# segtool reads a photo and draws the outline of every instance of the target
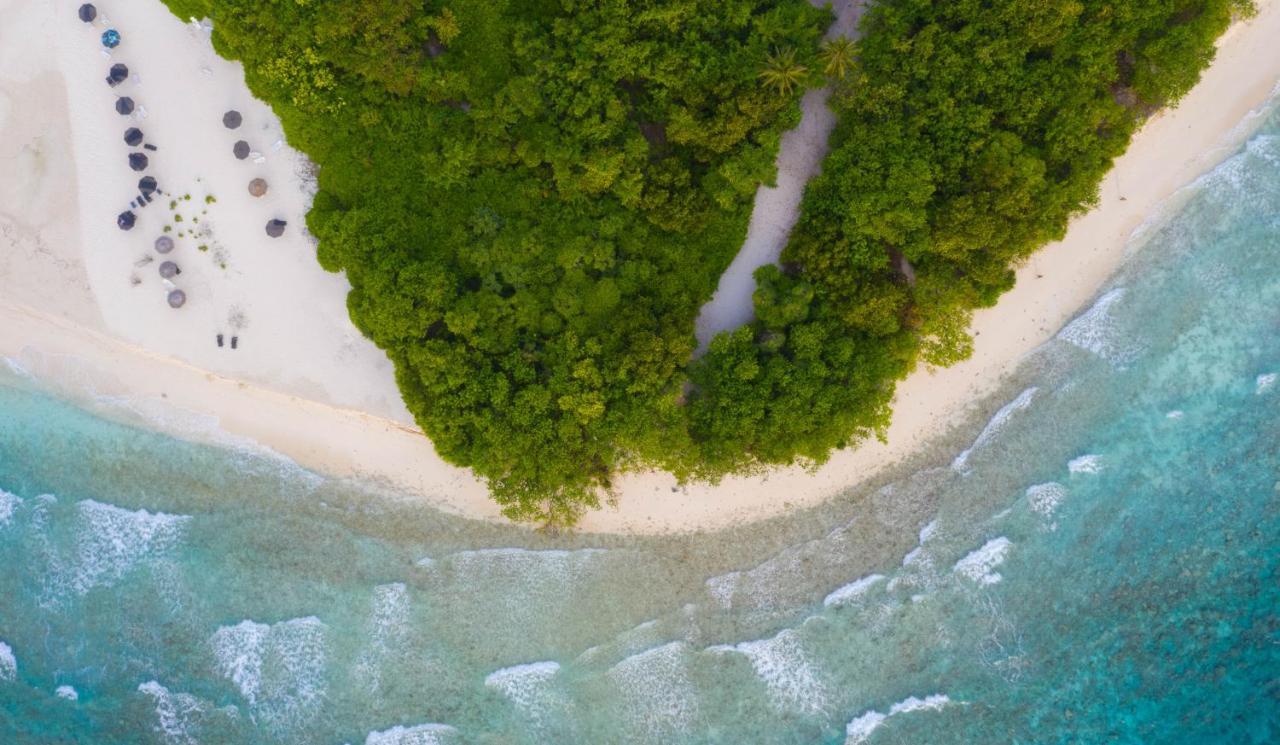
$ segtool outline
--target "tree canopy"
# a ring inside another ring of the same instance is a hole
[[[765,465],[823,461],[832,450],[884,430],[896,381],[921,362],[942,366],[968,354],[968,315],[1012,286],[1012,266],[1064,230],[1068,218],[1093,203],[1099,181],[1145,115],[1186,92],[1212,57],[1214,39],[1245,6],[1240,0],[1001,0],[882,0],[868,15],[860,43],[818,43],[832,16],[800,0],[166,0],[177,15],[213,18],[216,50],[244,63],[248,84],[281,118],[291,143],[319,164],[319,190],[307,219],[324,268],[348,273],[351,319],[392,359],[405,402],[444,459],[475,469],[510,516],[568,522],[597,501],[620,470],[657,466],[684,478],[712,478]],[[780,134],[799,122],[799,94],[825,79],[833,84],[838,126],[821,174],[809,187],[782,265],[759,270],[754,323],[715,338],[706,357],[693,362],[693,320],[743,241],[757,186],[773,181]]]

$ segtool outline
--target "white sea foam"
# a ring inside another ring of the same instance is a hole
[[[1255,395],[1262,395],[1266,393],[1274,387],[1280,374],[1272,372],[1258,375],[1255,382]]]
[[[686,658],[687,643],[676,641],[625,658],[608,670],[606,676],[616,689],[622,705],[621,717],[625,720],[630,739],[639,742],[669,741],[680,737],[690,730],[699,711],[695,690],[688,674]]]
[[[1035,513],[1047,521],[1051,520],[1058,506],[1066,497],[1068,493],[1066,488],[1061,484],[1055,481],[1031,486],[1026,491],[1026,496],[1029,508]],[[1047,526],[1052,530],[1056,530],[1057,524],[1050,522]]]
[[[919,543],[923,545],[925,543],[930,540],[935,533],[938,527],[938,522],[936,519],[923,526],[919,532]]]
[[[164,556],[180,544],[190,517],[140,510],[132,511],[92,500],[77,502],[77,523],[73,561],[56,572],[54,584],[62,590],[81,595],[96,587],[110,586],[143,560]]]
[[[210,638],[218,672],[234,683],[255,714],[271,725],[287,727],[312,715],[325,696],[325,625],[314,617],[292,619],[269,625],[246,620],[234,626],[220,627]]]
[[[201,702],[192,695],[184,693],[174,694],[156,681],[152,680],[139,685],[138,691],[151,697],[155,703],[155,712],[157,719],[156,731],[162,736],[165,742],[174,745],[197,745],[197,741],[190,731],[193,717],[199,716],[203,710]]]
[[[934,694],[924,698],[910,697],[892,705],[887,714],[871,710],[852,720],[847,724],[845,745],[859,745],[867,741],[873,732],[892,716],[919,711],[937,711],[952,703],[948,696],[941,694]]]
[[[959,454],[952,462],[952,468],[959,473],[966,474],[970,471],[968,461],[972,452],[984,446],[1001,433],[1015,414],[1029,407],[1038,391],[1038,387],[1030,387],[1023,391],[1015,398],[1000,409],[996,413],[979,434],[970,447]]]
[[[865,742],[878,727],[887,719],[887,715],[871,710],[846,723],[846,745],[859,745]]]
[[[69,685],[60,685],[55,690],[55,696],[61,699],[74,702],[78,700],[79,696],[75,688]]]
[[[13,514],[23,500],[19,497],[0,488],[0,526],[8,525],[12,520]]]
[[[173,745],[198,745],[202,741],[195,736],[201,726],[216,715],[226,720],[239,720],[239,710],[229,705],[215,709],[211,704],[188,693],[174,692],[154,680],[139,684],[137,691],[151,698],[155,706],[156,725],[153,729],[166,744]]]
[[[559,696],[549,689],[548,684],[559,673],[560,665],[552,660],[513,666],[497,670],[487,676],[484,682],[485,686],[500,692],[509,700],[527,717],[540,724],[548,714],[548,710],[563,703]]]
[[[15,681],[17,673],[17,663],[15,655],[12,649],[7,643],[0,641],[0,681],[5,682]]]
[[[382,680],[382,667],[387,660],[393,657],[396,651],[404,646],[409,634],[409,617],[411,609],[407,586],[402,583],[391,583],[374,587],[369,624],[369,642],[354,664],[353,674],[373,692],[379,690]]]
[[[1172,420],[1177,420],[1183,418],[1184,412],[1180,410],[1171,410],[1165,414],[1166,418]]]
[[[983,585],[995,584],[1001,581],[1001,575],[993,570],[1004,561],[1012,544],[1008,538],[1002,536],[990,540],[986,544],[965,556],[955,564],[953,571],[970,580]]]
[[[1068,464],[1068,471],[1073,474],[1087,474],[1091,475],[1100,473],[1103,469],[1105,464],[1101,455],[1095,454],[1086,454],[1073,459]]]
[[[877,583],[885,579],[884,575],[872,574],[845,585],[827,595],[823,602],[824,608],[843,604],[859,598]]]
[[[430,723],[407,727],[403,726],[396,726],[386,730],[375,732],[370,732],[365,739],[365,745],[445,745],[452,740],[457,731],[453,726],[435,723]]]
[[[786,629],[772,638],[740,643],[731,648],[747,657],[756,673],[766,685],[771,700],[779,709],[810,714],[821,713],[826,707],[829,695],[801,641],[799,634],[791,629]]]
[[[821,537],[788,547],[755,566],[744,570],[737,570],[706,579],[705,584],[707,593],[715,604],[723,609],[768,610],[813,600],[816,592],[812,582],[815,577],[852,571],[850,565],[856,563],[859,538],[855,531],[856,521],[850,521],[837,527]]]
[[[1113,316],[1113,307],[1123,300],[1126,294],[1126,288],[1115,288],[1098,299],[1093,306],[1071,322],[1058,333],[1057,338],[1090,352],[1118,367],[1131,363],[1139,351],[1133,345],[1125,343]]]

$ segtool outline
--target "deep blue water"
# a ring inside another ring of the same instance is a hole
[[[103,419],[49,395],[17,372],[0,382],[0,743],[520,743],[530,742],[900,743],[1263,743],[1280,741],[1280,298],[1280,122],[1273,118],[1237,155],[1195,186],[1184,208],[1135,240],[1134,255],[1094,304],[1028,361],[977,421],[897,475],[816,509],[721,534],[651,539],[545,535],[463,521],[369,489],[313,475],[262,453],[194,445]]]

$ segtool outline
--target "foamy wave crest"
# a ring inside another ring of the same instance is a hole
[[[548,715],[549,710],[565,703],[549,687],[549,682],[559,673],[560,665],[553,661],[544,661],[503,668],[488,675],[484,681],[485,686],[498,691],[514,704],[525,716],[540,725]]]
[[[1094,354],[1117,367],[1126,365],[1135,359],[1139,351],[1133,344],[1126,344],[1114,319],[1113,308],[1125,298],[1126,288],[1116,288],[1103,295],[1086,311],[1073,320],[1058,333],[1057,338]]]
[[[8,525],[12,520],[13,515],[16,509],[22,504],[23,500],[19,497],[0,488],[0,526]]]
[[[706,591],[715,605],[723,609],[739,609],[765,611],[783,608],[798,603],[814,601],[822,591],[813,585],[816,577],[845,574],[864,568],[858,561],[858,536],[855,532],[856,521],[851,521],[836,528],[822,537],[789,547],[750,569],[733,571],[707,579],[705,583]]]
[[[1098,474],[1103,470],[1104,464],[1102,456],[1095,454],[1086,454],[1073,459],[1068,464],[1068,469],[1071,474]]]
[[[910,697],[891,706],[887,714],[871,710],[847,723],[845,745],[860,745],[868,740],[873,732],[883,724],[889,717],[906,713],[922,711],[937,711],[952,703],[948,696],[941,694],[935,694],[924,698]]]
[[[757,675],[766,685],[771,700],[779,709],[810,714],[819,714],[826,709],[829,695],[801,641],[799,634],[790,628],[769,639],[745,642],[732,646],[712,647],[711,651],[732,651],[746,655]]]
[[[1030,387],[1023,391],[1014,399],[1000,409],[996,413],[979,434],[970,447],[959,454],[952,462],[952,468],[962,474],[968,474],[971,470],[968,465],[968,461],[973,451],[980,449],[1002,432],[1016,413],[1029,407],[1038,391],[1038,387]]]
[[[16,680],[17,670],[17,664],[16,657],[12,649],[7,643],[0,641],[0,681],[9,682]]]
[[[382,731],[370,732],[365,739],[365,745],[446,745],[453,740],[458,731],[452,726],[435,723],[427,723],[408,727],[398,726]]]
[[[61,699],[73,702],[78,701],[79,696],[75,688],[69,685],[58,685],[55,690],[55,696]]]
[[[1255,382],[1255,395],[1262,395],[1271,390],[1275,385],[1280,375],[1274,372],[1257,375]]]
[[[1026,491],[1027,502],[1030,510],[1048,522],[1046,524],[1050,530],[1056,530],[1057,524],[1051,521],[1058,506],[1066,497],[1068,493],[1066,488],[1061,484],[1055,481],[1031,486]]]
[[[699,713],[695,689],[688,675],[686,654],[688,649],[687,644],[677,641],[627,657],[608,670],[606,676],[618,692],[622,709],[620,713],[627,726],[625,731],[632,742],[660,742],[675,739],[688,733]]]
[[[200,745],[196,734],[202,725],[217,717],[230,721],[239,719],[239,711],[233,706],[226,706],[215,709],[211,704],[187,693],[173,692],[154,680],[139,685],[137,691],[153,699],[156,722],[153,729],[165,743],[172,745]]]
[[[305,617],[269,625],[246,620],[234,626],[220,627],[210,638],[218,672],[235,685],[254,713],[272,727],[289,727],[312,716],[326,695],[325,674],[325,625],[314,617]]]
[[[845,585],[827,595],[823,602],[824,607],[828,607],[840,605],[850,602],[864,595],[875,584],[885,579],[884,575],[872,574]]]
[[[1002,581],[1002,576],[994,571],[1006,558],[1012,544],[1008,538],[1002,536],[989,541],[981,547],[962,558],[954,566],[953,571],[958,574],[972,581],[982,585],[990,585]]]
[[[97,587],[110,586],[143,561],[166,556],[180,545],[191,517],[143,510],[132,511],[93,500],[84,500],[76,504],[76,529],[72,559],[53,570],[52,585],[58,593],[84,594]]]
[[[409,632],[409,616],[411,608],[407,587],[402,583],[392,583],[374,587],[369,625],[370,641],[355,663],[354,675],[375,693],[381,686],[383,664],[407,643]]]

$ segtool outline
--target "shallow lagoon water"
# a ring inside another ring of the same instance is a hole
[[[1133,257],[1089,308],[1028,360],[974,422],[897,474],[808,511],[710,536],[643,538],[550,535],[471,522],[366,487],[313,475],[267,454],[194,445],[103,419],[47,394],[15,369],[0,387],[0,740],[16,743],[670,743],[1273,742],[1280,738],[1280,303],[1280,120],[1272,119],[1236,156],[1200,181],[1178,213],[1138,238]]]

